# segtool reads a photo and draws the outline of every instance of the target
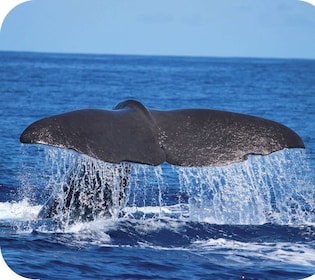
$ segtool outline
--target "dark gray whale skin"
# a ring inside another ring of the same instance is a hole
[[[22,143],[28,143],[44,144],[73,150],[107,162],[118,163],[125,161],[153,165],[159,165],[166,161],[173,165],[198,167],[203,166],[224,165],[245,160],[250,154],[265,155],[286,148],[305,148],[303,141],[293,130],[279,123],[261,118],[247,115],[229,112],[205,109],[185,109],[165,111],[147,109],[143,104],[134,100],[128,100],[118,104],[113,110],[102,110],[92,109],[80,110],[49,117],[35,122],[25,129],[19,138]]]

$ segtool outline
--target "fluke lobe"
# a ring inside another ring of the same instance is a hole
[[[186,109],[163,111],[149,109],[139,102],[134,100],[128,100],[118,104],[113,110],[105,110],[89,109],[70,112],[45,118],[35,122],[25,129],[20,138],[21,143],[29,143],[44,144],[73,150],[107,162],[118,163],[126,161],[152,165],[159,165],[166,161],[172,165],[185,166],[203,166],[222,165],[245,160],[250,154],[266,155],[285,148],[305,148],[303,141],[293,130],[279,123],[261,118],[237,113],[205,109]]]

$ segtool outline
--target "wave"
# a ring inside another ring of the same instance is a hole
[[[303,244],[287,242],[242,242],[233,240],[229,240],[222,238],[217,239],[211,239],[203,241],[197,241],[192,245],[192,249],[196,254],[211,258],[214,255],[223,255],[226,260],[230,260],[235,266],[254,265],[258,263],[268,263],[280,262],[295,265],[313,266],[314,262],[315,248],[310,247],[308,244]]]
[[[55,248],[56,244],[64,245],[68,248],[100,248],[134,248],[186,252],[200,257],[214,263],[219,263],[223,266],[233,267],[248,267],[259,264],[263,267],[270,265],[274,267],[276,263],[314,267],[314,261],[315,249],[313,245],[315,236],[315,224],[294,225],[263,224],[259,225],[215,224],[204,221],[192,221],[189,216],[189,205],[180,204],[169,206],[158,206],[126,207],[121,217],[112,217],[107,219],[99,218],[90,221],[73,223],[62,226],[51,219],[36,219],[42,205],[33,205],[28,201],[24,200],[19,202],[10,202],[0,203],[0,212],[1,236],[6,236],[13,233],[19,236],[23,235],[28,240],[37,240],[27,246],[41,246],[45,248]]]
[[[284,242],[303,241],[308,242],[314,240],[315,236],[315,223],[307,223],[300,225],[282,225],[267,223],[258,225],[236,224],[222,224],[210,223],[206,221],[194,221],[190,219],[188,205],[184,206],[180,204],[167,207],[152,206],[144,207],[126,207],[120,217],[113,217],[105,219],[100,217],[91,221],[79,222],[68,224],[60,224],[58,219],[38,219],[37,217],[42,205],[33,205],[24,200],[19,202],[10,202],[0,203],[0,223],[14,225],[17,233],[26,233],[31,232],[77,234],[82,241],[82,236],[86,235],[91,237],[92,232],[96,236],[101,233],[106,233],[102,237],[106,236],[105,241],[106,245],[110,240],[109,235],[119,244],[130,243],[134,244],[140,242],[141,238],[148,235],[164,244],[170,243],[170,245],[174,243],[184,245],[194,243],[195,239],[205,240],[213,238],[219,239],[222,238],[250,242],[254,242],[263,238],[264,242]],[[276,231],[280,237],[270,235],[271,231]]]
[[[227,225],[211,224],[204,222],[194,222],[187,219],[175,218],[172,214],[173,209],[165,208],[160,211],[158,207],[145,207],[137,209],[131,208],[126,210],[126,215],[117,219],[98,219],[87,222],[78,222],[62,228],[56,226],[48,221],[42,221],[34,220],[34,215],[27,216],[20,215],[19,220],[10,221],[10,233],[14,224],[15,234],[26,235],[26,239],[35,240],[34,246],[40,246],[44,248],[55,248],[56,244],[70,248],[100,248],[133,248],[184,252],[201,257],[211,263],[219,263],[223,266],[234,267],[248,267],[259,264],[263,267],[270,266],[274,267],[275,263],[282,264],[300,265],[313,268],[315,251],[313,244],[315,236],[315,225],[306,225],[293,227],[288,225],[265,224],[261,225]],[[2,203],[1,207],[8,209],[13,207],[33,211],[34,214],[39,211],[39,207],[23,202],[10,205]],[[167,214],[161,218],[161,211]]]

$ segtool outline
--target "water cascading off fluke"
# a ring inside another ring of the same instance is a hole
[[[314,204],[315,199],[314,194],[314,186],[312,182],[305,157],[305,151],[298,150],[285,150],[266,156],[250,156],[247,161],[221,167],[195,168],[177,168],[181,188],[189,195],[190,218],[194,220],[202,221],[219,224],[262,224],[266,223],[285,224],[302,224],[315,221]]]
[[[286,149],[267,156],[250,156],[247,161],[219,167],[204,167],[200,168],[184,167],[177,167],[166,164],[156,167],[131,163],[111,164],[78,154],[72,151],[49,147],[45,147],[45,163],[41,172],[49,172],[49,180],[46,187],[53,194],[42,209],[40,214],[42,218],[49,218],[49,207],[53,207],[53,214],[66,224],[78,222],[84,222],[95,219],[137,219],[160,218],[204,222],[218,224],[262,224],[266,223],[285,224],[302,224],[315,222],[315,209],[314,186],[309,171],[304,150],[298,149]]]

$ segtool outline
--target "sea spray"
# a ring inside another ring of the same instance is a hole
[[[101,217],[105,217],[117,218],[121,209],[125,206],[126,188],[128,184],[130,170],[129,163],[113,164],[97,160],[84,155],[79,155],[72,151],[69,156],[65,152],[58,149],[48,149],[46,158],[53,166],[48,186],[52,186],[54,192],[39,214],[40,218],[60,217],[65,224],[70,224],[74,222],[80,222],[89,221]]]
[[[219,167],[177,167],[166,164],[157,167],[131,163],[112,164],[100,161],[72,151],[48,147],[45,149],[45,164],[41,166],[42,172],[36,173],[39,178],[49,178],[44,189],[52,194],[57,206],[54,206],[55,215],[61,217],[65,224],[80,222],[101,218],[119,219],[120,217],[147,218],[171,218],[218,224],[262,224],[266,223],[285,224],[294,224],[315,223],[314,207],[315,203],[314,186],[308,167],[304,150],[298,149],[286,149],[267,156],[250,156],[246,161]]]
[[[193,220],[224,224],[261,224],[265,223],[288,224],[298,224],[308,222],[314,222],[314,187],[309,174],[307,165],[304,159],[304,153],[299,150],[285,150],[266,156],[250,156],[247,161],[220,167],[191,168],[177,167],[181,188],[185,190],[189,195],[190,218]]]

